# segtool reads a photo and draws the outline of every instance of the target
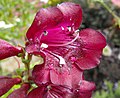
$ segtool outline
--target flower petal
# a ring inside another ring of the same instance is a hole
[[[57,44],[61,44],[66,43],[72,40],[71,37],[73,36],[69,34],[70,33],[66,31],[62,28],[64,27],[54,27],[56,28],[48,29],[46,31],[47,34],[42,36],[40,42],[43,43],[47,44],[49,47],[52,43],[53,46]],[[37,33],[35,39],[37,39],[40,34],[37,35]]]
[[[69,97],[70,95],[70,90],[64,87],[52,84],[47,84],[49,85],[41,85],[41,86],[37,88],[32,90],[28,95],[27,98],[71,98]]]
[[[43,95],[44,97],[45,88],[42,86],[34,89],[30,92],[29,93],[27,97],[28,98],[44,98]]]
[[[4,94],[16,84],[18,84],[22,81],[21,80],[20,78],[16,78],[4,77],[0,77],[0,85],[1,83],[0,88],[0,96],[2,96]]]
[[[18,47],[15,47],[10,44],[4,40],[0,39],[0,60],[4,59],[8,57],[15,56],[22,52],[22,48]]]
[[[81,80],[83,80],[83,71],[79,69],[77,65],[73,65],[71,69],[72,81],[72,88],[75,89],[77,87]]]
[[[34,38],[34,36],[38,31],[39,35],[41,35],[41,33],[47,29],[55,26],[60,22],[61,22],[61,21],[63,17],[63,15],[60,10],[56,7],[51,7],[44,9],[45,8],[40,9],[37,13],[33,22],[31,26],[27,32],[27,37],[28,39],[33,38]]]
[[[67,23],[71,22],[71,24],[67,25],[71,27],[73,25],[76,31],[76,29],[78,29],[82,21],[82,10],[80,6],[80,5],[70,2],[67,2],[60,4],[57,6],[63,14],[64,16],[64,22],[69,22]]]
[[[92,91],[96,89],[95,83],[86,81],[85,80],[81,80],[80,85],[80,89],[79,87],[80,91],[81,92],[85,92]]]
[[[58,85],[62,85],[70,87],[72,87],[72,78],[70,73],[68,69],[66,69],[63,67],[64,68],[60,68],[57,70],[50,70],[50,79],[52,83]]]
[[[106,40],[104,36],[99,32],[89,28],[85,29],[84,28],[81,32],[80,30],[80,37],[83,42],[83,47],[87,49],[93,49],[97,50],[101,49],[102,50],[106,45]]]
[[[100,63],[100,59],[102,54],[102,51],[100,50],[95,50],[83,49],[82,52],[81,57],[76,60],[75,62],[78,66],[79,68],[83,70],[90,69],[94,68],[95,67]]]
[[[21,86],[22,87],[12,92],[7,98],[26,98],[28,90],[29,90],[30,86],[29,84],[24,84]]]
[[[76,98],[91,98],[92,94],[92,91],[96,89],[96,87],[94,83],[93,82],[89,82],[84,80],[81,80],[79,87],[79,88],[74,90],[74,95],[72,95]]]
[[[74,65],[73,65],[71,69],[65,69],[64,67],[59,70],[61,71],[55,70],[51,70],[50,73],[50,78],[52,83],[54,84],[66,86],[70,88],[76,88],[74,87],[78,86],[79,82],[83,79],[83,71],[76,67],[78,66]]]
[[[43,64],[41,65],[36,65],[33,70],[32,73],[32,77],[35,83],[38,85],[44,84],[50,82],[50,70],[49,69],[45,69]]]

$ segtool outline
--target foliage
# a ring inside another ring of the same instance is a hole
[[[0,21],[4,21],[7,24],[12,24],[13,26],[9,28],[3,27],[4,28],[0,28],[0,38],[8,40],[12,40],[14,38],[19,38],[23,36],[30,25],[32,21],[35,14],[32,14],[33,12],[37,10],[37,8],[35,6],[38,1],[34,2],[36,1],[32,2],[28,2],[27,0],[0,0]]]
[[[118,86],[116,87],[114,87],[114,84],[108,81],[105,81],[106,87],[107,85],[107,90],[103,90],[103,89],[100,91],[96,91],[94,97],[92,98],[120,98],[120,81],[118,82]]]
[[[48,5],[53,6],[61,3],[67,1],[71,1],[69,0],[49,0],[48,3]]]

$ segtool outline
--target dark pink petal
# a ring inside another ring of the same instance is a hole
[[[83,80],[83,71],[78,68],[78,67],[79,66],[73,65],[71,69],[72,81],[72,87],[73,89],[77,87],[81,80]]]
[[[28,84],[24,84],[21,86],[22,87],[12,92],[7,98],[26,98],[27,97],[27,93],[30,88],[30,85]]]
[[[81,57],[78,58],[75,62],[78,66],[79,68],[83,70],[88,69],[94,68],[95,67],[100,63],[100,59],[102,54],[102,51],[100,50],[93,50],[87,49],[83,49],[82,52]]]
[[[34,53],[38,52],[38,48],[34,45],[36,44],[29,45],[29,43],[25,48],[26,52],[30,54],[34,54]]]
[[[44,9],[43,8],[38,11],[32,24],[27,33],[27,37],[28,39],[33,38],[35,37],[33,36],[37,33],[39,33],[40,36],[42,32],[46,31],[46,29],[51,28],[54,26],[56,26],[60,21],[61,23],[61,21],[63,17],[63,15],[60,10],[56,7],[52,7]]]
[[[45,89],[42,85],[42,87],[37,87],[39,88],[34,89],[30,92],[29,93],[27,97],[28,98],[46,98],[44,97],[43,97],[45,93]]]
[[[60,68],[57,70],[52,69],[54,70],[50,70],[50,77],[51,81],[53,84],[62,85],[70,87],[72,87],[72,79],[71,74],[67,68],[66,70],[63,66],[63,68]],[[78,77],[79,77],[79,76],[78,75]]]
[[[21,79],[20,78],[16,78],[4,77],[0,77],[0,96],[1,96],[7,92],[7,90],[8,92],[10,88],[11,89],[15,84],[19,84],[21,81]]]
[[[44,65],[36,65],[33,70],[32,73],[32,77],[35,83],[38,85],[44,84],[50,82],[50,69],[46,69],[45,70]]]
[[[73,35],[68,34],[70,33],[64,30],[63,29],[62,27],[54,27],[56,28],[48,29],[46,31],[47,34],[42,36],[40,42],[43,43],[47,44],[48,46],[52,44],[53,45],[66,43],[72,40],[71,37]],[[38,32],[35,37],[36,40],[38,37],[39,36],[41,36]]]
[[[75,90],[74,91],[74,96],[73,94],[74,97],[72,98],[91,98],[93,90],[97,89],[96,88],[95,84],[92,82],[90,82],[83,80],[82,79],[79,85],[79,88]]]
[[[71,98],[67,96],[70,96],[70,90],[64,87],[55,85],[54,84],[50,84],[48,85],[43,85],[37,88],[32,90],[28,95],[27,98]]]
[[[64,16],[64,22],[69,23],[70,22],[72,23],[67,25],[71,27],[72,26],[74,26],[75,30],[78,29],[78,28],[80,25],[82,21],[82,10],[80,6],[80,5],[70,2],[67,2],[60,4],[57,6],[63,14]]]
[[[22,48],[18,47],[15,47],[10,44],[4,40],[0,39],[0,60],[4,59],[8,57],[15,56],[22,52]]]
[[[86,81],[85,80],[81,80],[79,87],[80,86],[79,90],[80,88],[80,92],[87,92],[92,91],[96,89],[95,83]]]
[[[79,83],[83,78],[83,71],[76,67],[78,66],[74,65],[70,68],[72,69],[65,69],[64,67],[59,70],[61,71],[55,70],[51,70],[50,73],[50,77],[51,81],[53,84],[62,85],[72,88],[73,88],[77,87]]]
[[[83,47],[87,49],[92,49],[97,50],[101,49],[102,50],[106,45],[106,40],[104,36],[99,32],[89,28],[85,29],[84,28],[81,32],[80,30],[80,37],[83,42]]]

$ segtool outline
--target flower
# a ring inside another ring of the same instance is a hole
[[[7,90],[9,90],[16,84],[17,84],[21,83],[21,79],[19,78],[14,78],[8,77],[0,76],[0,85],[1,83],[0,88],[0,96],[1,96],[7,92],[9,91]]]
[[[99,63],[103,48],[106,46],[106,41],[103,35],[99,32],[95,30],[89,28],[79,31],[78,28],[82,21],[82,10],[80,6],[80,5],[68,2],[67,2],[60,4],[56,7],[52,7],[44,9],[39,10],[35,17],[35,18],[31,26],[28,30],[26,35],[28,40],[26,44],[26,50],[29,54],[33,54],[38,56],[42,56],[44,60],[43,64],[36,65],[33,69],[32,74],[33,81],[37,84],[38,87],[34,89],[28,94],[28,98],[38,98],[36,97],[45,98],[49,97],[51,98],[57,96],[55,97],[62,98],[68,98],[65,96],[60,94],[55,90],[59,90],[63,95],[63,91],[58,88],[62,87],[66,88],[65,87],[69,88],[71,93],[67,92],[68,96],[70,94],[69,98],[75,97],[76,98],[90,98],[93,90],[95,89],[95,84],[84,81],[83,71],[87,69],[90,69],[96,67]],[[37,94],[39,91],[40,90],[40,94]],[[86,85],[90,85],[88,87],[88,89]],[[55,87],[56,89],[53,88]]]
[[[15,47],[10,44],[4,40],[0,39],[0,60],[13,56],[16,56],[20,53],[22,53],[22,48],[20,47]]]
[[[60,4],[56,7],[46,8],[48,9],[42,9],[37,13],[33,22],[26,35],[28,39],[28,44],[27,42],[26,50],[28,53],[32,53],[34,54],[35,52],[42,53],[43,51],[55,56],[56,57],[59,59],[60,64],[64,64],[68,62],[75,63],[79,68],[83,70],[88,69],[94,68],[95,66],[99,64],[99,60],[101,56],[102,51],[106,44],[106,41],[103,35],[99,32],[89,28],[88,29],[84,29],[80,31],[79,32],[78,28],[81,23],[82,19],[82,10],[80,6],[80,5],[68,2]],[[70,66],[72,64],[66,64]]]

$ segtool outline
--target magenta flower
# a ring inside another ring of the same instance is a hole
[[[48,9],[42,9],[37,13],[33,22],[27,33],[28,42],[26,45],[26,51],[31,54],[37,55],[41,55],[44,59],[44,63],[40,65],[36,65],[33,70],[32,75],[33,80],[38,86],[39,87],[35,89],[30,92],[28,96],[29,96],[29,98],[35,97],[33,98],[38,98],[38,96],[41,98],[48,98],[46,97],[52,98],[56,96],[59,98],[67,98],[67,97],[57,94],[56,90],[52,89],[48,90],[47,86],[52,85],[58,86],[55,88],[62,93],[63,93],[59,88],[61,87],[60,86],[69,88],[71,93],[71,94],[67,92],[68,95],[70,95],[69,98],[90,98],[93,90],[95,89],[95,84],[84,81],[83,72],[83,70],[90,69],[95,67],[99,64],[102,51],[106,44],[106,41],[103,35],[99,32],[89,28],[88,29],[84,29],[80,31],[78,30],[80,23],[81,25],[82,17],[82,11],[81,6],[73,3],[67,2],[61,4],[56,7],[46,8]],[[42,91],[38,94],[37,94],[40,89]],[[85,85],[89,85],[88,87]]]
[[[99,32],[92,29],[85,29],[81,31],[79,31],[77,30],[82,20],[82,11],[80,5],[74,4],[75,3],[66,2],[68,3],[63,3],[55,7],[44,9],[42,9],[37,13],[32,25],[31,26],[28,31],[27,33],[27,37],[29,42],[27,44],[26,51],[29,53],[33,53],[37,52],[40,53],[44,51],[58,58],[61,65],[62,64],[68,63],[70,64],[66,64],[69,66],[74,63],[81,69],[83,70],[86,69],[90,69],[95,67],[99,64],[99,60],[101,56],[102,51],[106,44],[106,41],[103,35]]]
[[[12,78],[8,77],[0,76],[0,96],[1,96],[7,92],[9,91],[7,90],[10,90],[15,84],[19,84],[21,81],[21,79],[19,78]]]
[[[27,69],[22,73],[22,76],[20,72],[21,77],[23,77],[23,85],[18,89],[12,92],[8,97],[9,98],[17,98],[15,97],[21,98],[19,97],[26,98],[91,98],[92,92],[95,88],[95,84],[91,82],[88,82],[84,80],[83,71],[87,69],[90,69],[95,67],[99,64],[103,48],[106,46],[106,41],[103,35],[99,32],[89,28],[79,31],[79,27],[82,21],[82,10],[80,6],[80,5],[73,3],[69,2],[65,2],[65,3],[60,4],[55,7],[51,7],[44,9],[40,9],[36,15],[34,20],[31,26],[28,30],[26,36],[28,40],[28,42],[26,42],[25,51],[24,51],[19,47],[15,47],[11,45],[5,41],[0,39],[0,60],[7,58],[7,57],[16,56],[20,53],[22,53],[21,56],[22,61]],[[4,94],[15,84],[21,83],[21,79],[18,78],[0,77],[0,84],[2,84],[0,87],[0,96]],[[36,65],[35,66],[32,71],[32,76],[31,78],[30,62],[32,58],[32,55],[41,56],[43,57],[45,63]],[[28,85],[33,83],[37,85],[36,89],[32,87],[31,89],[30,89],[30,85]],[[24,83],[28,82],[28,84],[24,84]],[[28,92],[29,88],[30,90],[28,94]]]
[[[0,40],[0,60],[13,56],[17,56],[18,54],[22,52],[22,48],[18,47],[15,47],[10,44],[7,42],[1,39]]]

